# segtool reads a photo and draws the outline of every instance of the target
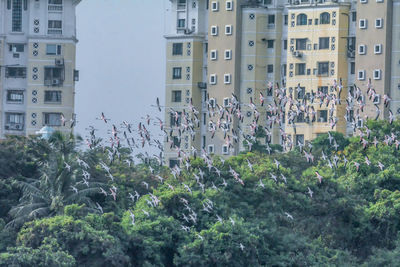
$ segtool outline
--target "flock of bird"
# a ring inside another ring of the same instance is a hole
[[[120,147],[128,147],[133,152],[149,146],[157,148],[160,152],[150,156],[146,151],[135,155],[147,163],[153,179],[160,184],[165,184],[170,190],[175,191],[174,185],[167,183],[168,177],[164,177],[155,171],[149,162],[155,159],[159,165],[164,165],[163,153],[165,148],[163,142],[150,132],[150,127],[158,126],[169,148],[175,150],[180,163],[169,168],[171,175],[190,195],[194,189],[205,192],[207,175],[212,174],[217,178],[207,184],[211,189],[220,190],[227,190],[229,183],[237,183],[245,187],[245,182],[242,178],[240,173],[227,163],[223,157],[214,158],[205,150],[199,151],[195,148],[182,148],[181,143],[186,133],[191,139],[195,139],[196,129],[200,127],[199,110],[190,102],[186,110],[178,111],[171,107],[161,106],[158,97],[154,106],[160,113],[164,111],[173,115],[170,124],[156,116],[152,117],[147,114],[136,126],[124,120],[120,125],[112,124],[110,119],[106,117],[103,112],[98,119],[110,126],[109,138],[103,146],[108,148],[103,150],[108,154],[108,163],[101,161],[100,166],[113,183],[115,178],[112,173],[111,167],[114,161],[120,157]],[[331,92],[318,91],[300,99],[294,95],[301,93],[300,83],[295,92],[289,90],[276,84],[274,90],[271,82],[267,86],[267,94],[275,96],[272,101],[268,101],[261,92],[257,105],[250,96],[248,103],[240,102],[236,96],[232,94],[228,106],[220,106],[207,99],[206,102],[209,121],[208,125],[212,139],[219,130],[227,146],[232,147],[234,142],[246,141],[251,152],[259,126],[264,129],[267,135],[266,149],[269,154],[273,151],[270,146],[272,127],[276,126],[280,127],[281,144],[286,151],[297,145],[306,162],[313,164],[316,157],[312,154],[312,143],[305,144],[299,141],[295,145],[284,129],[283,124],[286,110],[289,127],[296,128],[296,119],[300,117],[310,122],[316,122],[315,104],[329,108],[329,119],[332,130],[338,121],[334,111],[338,105],[342,105],[340,98],[343,90],[342,79],[338,82],[334,81],[331,87]],[[346,100],[346,114],[344,119],[353,126],[354,132],[358,133],[361,145],[366,149],[370,146],[393,145],[399,150],[400,143],[395,133],[385,136],[384,140],[378,140],[376,136],[371,136],[371,130],[358,124],[357,121],[364,120],[367,116],[362,117],[367,100],[373,102],[377,96],[370,79],[366,89],[367,98],[359,87],[355,86],[353,91],[348,92]],[[203,207],[201,211],[195,209],[188,199],[181,197],[180,202],[184,211],[181,215],[182,231],[191,232],[192,226],[198,224],[198,212],[213,214],[216,220],[222,223],[229,223],[235,226],[235,219],[231,217],[224,219],[216,212],[216,203],[209,199],[203,200]],[[143,197],[149,208],[158,208],[161,200],[152,193],[152,188],[144,180],[141,184],[141,189],[130,193],[126,196],[121,196],[119,190],[115,185],[107,189],[100,188],[100,193],[114,201],[121,197],[127,198],[134,203]],[[332,169],[338,168],[339,161],[343,163],[345,168],[354,167],[358,173],[361,164],[372,165],[371,160],[365,155],[365,162],[350,162],[343,154],[333,153],[328,157],[323,151],[320,160]],[[277,183],[287,184],[288,180],[280,170],[280,162],[274,158],[275,171],[269,173],[270,177],[261,177],[256,185],[261,190],[265,188],[265,179],[271,179]],[[246,127],[250,127],[250,134],[245,134],[240,127],[232,128],[234,119],[244,122],[244,110],[251,110],[253,117]],[[82,184],[89,186],[91,176],[89,172],[89,165],[80,158],[77,163],[82,167]],[[89,149],[96,146],[96,129],[91,126],[86,142]],[[191,171],[194,181],[190,184],[179,181],[184,170]],[[328,131],[328,140],[333,150],[338,151],[339,146],[333,135]],[[200,167],[194,168],[191,163],[192,157],[200,157],[204,162],[204,168]],[[316,170],[315,175],[317,183],[323,183],[324,177]],[[135,225],[135,212],[129,210],[132,225]],[[289,220],[294,220],[293,216],[286,211],[281,214]],[[385,109],[390,101],[389,95],[383,96]],[[253,172],[253,163],[247,158],[247,168]],[[303,193],[313,198],[314,192],[308,187],[308,191]],[[375,120],[379,118],[381,111],[376,104],[376,115]],[[384,163],[378,162],[377,167],[381,170],[385,169]],[[140,210],[146,217],[150,217],[149,210]],[[393,114],[389,109],[389,119],[391,124],[394,118]],[[98,211],[103,214],[103,208],[96,202]],[[237,245],[242,251],[246,247],[241,243]],[[71,190],[78,192],[77,186],[71,186]],[[200,240],[205,239],[199,234],[195,234]],[[137,191],[145,191],[148,193],[140,195]],[[260,120],[261,114],[265,114],[264,120]],[[66,164],[65,168],[70,170],[70,166]],[[125,162],[130,166],[131,160]],[[356,110],[352,114],[349,110]]]

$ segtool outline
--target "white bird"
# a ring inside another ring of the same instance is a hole
[[[287,217],[288,218],[292,220],[293,220],[293,216],[290,214],[286,212],[285,213],[285,214]]]
[[[310,188],[309,186],[308,189],[308,193],[312,199],[313,193],[313,192]]]
[[[70,186],[72,190],[76,193],[78,193],[78,189],[74,186]]]
[[[264,188],[265,188],[265,186],[260,178],[258,186]]]
[[[240,242],[239,246],[242,251],[244,251],[245,246],[241,243]]]
[[[101,206],[100,207],[99,203],[96,202],[97,208],[100,212],[102,214],[103,214],[103,210]]]
[[[235,222],[230,216],[229,219],[232,225],[234,226],[235,224]]]
[[[148,212],[143,209],[142,208],[143,213],[148,217],[150,216],[149,212]]]
[[[131,219],[132,221],[131,220],[132,225],[135,225],[135,217],[134,213],[130,210],[129,209]]]

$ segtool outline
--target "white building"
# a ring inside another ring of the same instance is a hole
[[[50,126],[55,129],[66,132],[71,130],[71,119],[75,119],[74,110],[75,82],[79,77],[79,73],[75,70],[76,30],[75,8],[81,0],[0,0],[0,134],[0,138],[9,135],[32,135],[44,126]]]

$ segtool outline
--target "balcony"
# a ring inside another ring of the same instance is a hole
[[[61,12],[63,11],[63,7],[62,5],[54,4],[49,4],[48,7],[48,11],[52,11]]]

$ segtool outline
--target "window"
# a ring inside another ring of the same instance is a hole
[[[214,0],[211,4],[211,10],[214,11],[214,12],[219,10],[219,3],[215,1]]]
[[[225,50],[224,59],[226,60],[230,60],[232,57],[232,50]]]
[[[222,148],[222,154],[224,155],[228,155],[229,153],[229,149],[227,145],[223,145]]]
[[[358,80],[365,80],[365,70],[359,70],[358,73]]]
[[[177,27],[178,29],[182,29],[185,28],[186,20],[184,19],[178,19],[177,22]]]
[[[356,22],[357,18],[357,13],[358,12],[355,11],[351,12],[351,16],[352,22]]]
[[[377,44],[375,45],[374,46],[374,53],[377,54],[381,54],[382,52],[382,44]]]
[[[318,87],[318,92],[320,92],[325,95],[329,94],[328,93],[328,86],[322,86]]]
[[[173,43],[172,48],[172,55],[183,55],[183,43]]]
[[[296,75],[305,75],[306,69],[306,64],[304,63],[296,63]]]
[[[359,28],[362,29],[366,29],[367,27],[367,20],[365,19],[360,19],[359,22]]]
[[[297,23],[298,27],[300,25],[307,25],[307,15],[302,13],[298,15],[297,16]]]
[[[307,38],[303,38],[301,39],[296,39],[296,50],[306,50]]]
[[[49,6],[48,4],[48,10],[51,11],[62,11],[63,7],[62,6],[62,0],[49,0],[48,2]]]
[[[217,36],[218,34],[218,26],[211,26],[211,35],[213,36]]]
[[[47,126],[61,126],[61,113],[44,113],[43,115],[44,120],[43,124]]]
[[[223,102],[224,107],[228,107],[230,102],[229,98],[225,98],[224,97]]]
[[[328,120],[328,114],[327,110],[319,110],[317,116],[318,123],[319,122],[325,122],[325,124]]]
[[[330,14],[327,12],[323,12],[322,14],[321,12],[320,19],[320,24],[330,24]]]
[[[210,77],[210,84],[215,85],[217,82],[217,75],[215,74],[211,74]]]
[[[317,25],[319,24],[319,19],[317,18],[315,18],[315,20],[314,24]]]
[[[182,93],[181,90],[173,90],[172,93],[172,102],[181,102]]]
[[[284,25],[288,25],[288,15],[284,15]]]
[[[179,160],[175,159],[170,159],[169,162],[169,167],[172,168],[176,168],[174,167],[179,166]]]
[[[224,74],[224,84],[230,84],[231,82],[231,74]]]
[[[9,51],[13,53],[20,53],[24,52],[24,44],[9,44]]]
[[[45,91],[44,102],[47,103],[45,102],[57,103],[61,103],[61,96],[62,92],[60,91]]]
[[[232,35],[232,25],[226,25],[225,28],[225,34],[228,35]]]
[[[24,67],[6,67],[5,76],[7,78],[26,78],[26,68]]]
[[[364,4],[368,2],[368,0],[360,0],[360,3]]]
[[[382,28],[383,26],[383,19],[381,18],[379,18],[375,20],[375,27],[378,28]]]
[[[358,53],[361,55],[366,54],[366,46],[361,44],[362,45],[359,45],[358,49]]]
[[[270,28],[275,27],[275,16],[273,13],[272,15],[268,15],[268,27]]]
[[[6,122],[5,129],[8,130],[19,130],[17,131],[23,130],[24,126],[24,114],[22,113],[5,113],[6,117],[5,122]]]
[[[12,0],[12,32],[21,32],[22,30],[22,0]]]
[[[45,67],[44,84],[47,86],[61,86],[64,80],[64,68],[62,67]]]
[[[375,69],[373,73],[373,79],[376,80],[380,80],[381,78],[381,70],[379,69]]]
[[[214,145],[208,145],[208,153],[210,154],[214,153]]]
[[[283,49],[286,50],[287,50],[287,40],[283,40]]]
[[[355,62],[350,62],[350,74],[353,74],[354,76],[355,72]]]
[[[60,20],[49,20],[48,23],[48,34],[62,34],[62,21]]]
[[[295,136],[297,137],[296,138],[295,142],[296,141],[295,145],[298,145],[300,142],[300,144],[304,144],[304,135],[300,134],[299,134]]]
[[[226,10],[228,11],[232,11],[233,9],[233,2],[231,1],[226,1]]]
[[[47,44],[46,47],[46,55],[61,55],[62,51],[62,47],[61,45],[53,44]]]
[[[211,50],[210,53],[210,60],[217,60],[217,50]]]
[[[214,98],[210,98],[209,101],[209,105],[214,108],[215,106],[216,108],[216,100]],[[209,127],[210,128],[214,128],[212,126],[212,122],[210,122]]]
[[[305,95],[305,87],[297,87],[296,89],[296,93],[297,99],[303,99]],[[304,113],[299,113],[302,114]]]
[[[318,76],[328,76],[329,74],[329,62],[319,62],[317,63],[318,67]]]
[[[173,141],[172,139],[173,143],[173,147],[180,147],[180,141],[181,139],[176,136],[173,136]]]
[[[179,127],[181,124],[181,118],[182,112],[176,112],[178,113],[178,117],[177,118],[175,112],[171,112],[170,115],[170,123],[171,127],[175,126]]]
[[[282,76],[285,77],[286,77],[287,73],[287,64],[283,64],[282,67]]]
[[[272,49],[274,48],[274,41],[276,40],[267,40],[267,48]]]
[[[7,93],[7,102],[12,103],[23,103],[24,96],[23,91],[19,90],[8,90]]]
[[[273,64],[268,64],[267,67],[267,73],[273,73]]]
[[[320,37],[319,40],[319,48],[320,50],[325,49],[329,49],[329,39],[331,38],[327,37]]]
[[[172,79],[181,79],[182,68],[180,67],[174,67],[173,70],[173,75]]]
[[[304,114],[305,113],[301,112],[297,115],[296,120],[298,123],[303,123],[304,121]]]

